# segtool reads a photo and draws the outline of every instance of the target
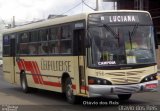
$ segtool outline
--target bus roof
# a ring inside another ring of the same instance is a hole
[[[62,17],[58,18],[50,19],[39,22],[32,23],[20,26],[14,27],[16,28],[4,29],[2,32],[2,34],[8,34],[18,32],[29,30],[41,28],[54,25],[66,23],[75,21],[84,20],[87,18],[88,14],[100,13],[111,12],[137,12],[148,13],[148,14],[150,13],[146,11],[132,10],[109,10],[107,11],[96,11],[83,13],[75,15]]]

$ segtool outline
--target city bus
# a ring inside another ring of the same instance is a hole
[[[4,30],[3,33],[3,71],[5,80],[13,84],[21,85],[22,91],[26,93],[34,89],[40,89],[63,93],[65,94],[66,100],[70,103],[76,103],[78,97],[104,97],[110,95],[117,95],[118,98],[122,100],[127,100],[135,93],[155,91],[157,90],[158,83],[157,76],[157,66],[156,61],[154,29],[151,17],[149,13],[145,11],[123,10],[118,10],[114,11],[98,11],[51,19],[35,23],[33,23]]]

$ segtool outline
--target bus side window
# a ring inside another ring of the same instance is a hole
[[[73,51],[75,55],[84,55],[85,53],[85,40],[84,42],[85,34],[85,30],[83,29],[77,29],[79,30],[74,30],[74,35],[73,39],[74,39],[73,47]]]
[[[40,54],[44,55],[48,54],[49,51],[48,42],[43,42],[45,43],[41,43],[40,48]]]
[[[23,55],[29,54],[29,50],[28,43],[20,43],[20,53],[18,54]]]
[[[29,51],[31,55],[37,55],[39,53],[39,49],[40,45],[39,43],[30,43],[29,46]]]
[[[9,35],[4,35],[3,38],[3,56],[9,56],[10,54],[10,39]]]
[[[70,54],[71,52],[71,43],[72,45],[71,40],[66,40],[68,41],[61,41],[61,53],[65,53]]]
[[[39,31],[35,30],[37,31],[33,31],[28,34],[30,34],[29,38],[30,36],[29,41],[32,42],[36,42],[40,40],[39,35]]]
[[[66,54],[71,54],[72,50],[71,46],[72,48],[72,29],[70,25],[66,25],[64,26],[63,26],[61,30],[61,36],[62,34],[61,38],[60,42],[61,40],[60,45],[60,52]]]
[[[20,43],[24,43],[29,42],[29,34],[27,33],[22,33],[18,34],[19,41]]]
[[[43,29],[39,31],[40,40],[43,41],[47,41],[48,39],[49,33],[48,29]]]
[[[50,33],[49,40],[57,40],[60,32],[60,28],[58,27],[53,27],[49,29],[49,33],[50,31],[49,35]]]
[[[61,32],[61,28],[59,27],[53,27],[49,29],[49,40],[48,44],[49,42],[48,46],[49,48],[48,52],[51,54],[59,54],[60,50],[60,44]]]
[[[59,47],[58,43],[59,45],[58,41],[53,41],[49,42],[49,50],[50,48],[49,52],[52,54],[58,54],[59,52],[59,48],[57,47]]]
[[[24,55],[29,54],[29,49],[28,45],[29,39],[29,33],[25,32],[27,33],[22,33],[18,34],[19,43],[18,47],[19,46],[17,49],[18,52],[17,53],[21,55]]]

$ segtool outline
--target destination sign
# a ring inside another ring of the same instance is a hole
[[[90,14],[89,17],[89,23],[88,21],[89,25],[95,24],[93,25],[97,24],[101,24],[99,23],[106,24],[134,24],[136,23],[146,25],[151,25],[153,24],[150,16],[148,13],[136,12],[138,13],[134,12],[106,12],[106,13]]]
[[[138,16],[134,15],[123,15],[125,16],[121,15],[117,15],[113,16],[101,16],[101,21],[105,21],[111,23],[115,23],[119,22],[117,23],[122,22],[120,23],[125,22],[139,22],[139,20]]]

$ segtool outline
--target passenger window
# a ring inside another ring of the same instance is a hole
[[[3,38],[3,44],[5,45],[9,45],[10,44],[10,40],[8,35],[5,35]]]
[[[47,41],[48,39],[49,33],[47,29],[42,29],[44,30],[40,30],[40,34],[39,34],[41,41]]]
[[[49,51],[48,42],[43,42],[45,43],[41,43],[40,48],[40,53],[41,55],[45,55],[49,53]]]
[[[71,40],[64,40],[66,41],[61,41],[61,43],[60,52],[63,53],[70,54],[72,50],[71,49],[71,43],[72,45]]]
[[[39,37],[39,33],[38,32],[40,31],[33,31],[31,32],[30,33],[30,42],[36,42],[40,40]]]
[[[58,41],[51,41],[53,42],[49,42],[49,47],[51,55],[52,54],[58,54],[60,51],[60,42]]]
[[[17,36],[19,36],[19,39],[21,43],[25,43],[29,42],[29,34],[27,33],[21,33]]]
[[[24,55],[29,54],[29,50],[28,43],[21,43],[19,49],[19,54],[20,54]]]
[[[5,35],[3,38],[3,46],[4,44],[3,49],[3,56],[10,56],[10,36],[9,35]]]
[[[33,43],[29,44],[29,54],[33,55],[37,55],[39,53],[40,49],[40,43]]]
[[[68,25],[64,26],[62,28],[62,39],[71,39],[72,34],[71,27]]]
[[[50,40],[56,40],[60,38],[60,32],[61,32],[59,27],[53,27],[55,28],[51,28],[50,31]]]
[[[72,29],[70,25],[64,25],[66,26],[62,26],[62,35],[61,33],[62,36],[60,42],[61,40],[60,47],[60,53],[65,54],[71,54],[72,50]]]

